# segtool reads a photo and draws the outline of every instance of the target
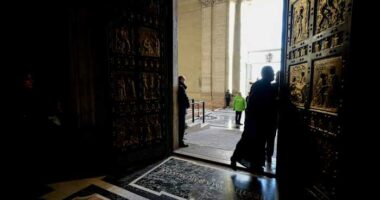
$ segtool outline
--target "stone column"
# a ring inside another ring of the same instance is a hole
[[[226,88],[226,67],[227,45],[227,38],[228,2],[224,0],[201,0],[202,6],[202,49],[202,59],[201,63],[202,69],[202,87],[201,85],[202,98],[207,102],[206,107],[213,108],[223,107],[224,103],[224,92]]]
[[[187,79],[186,83],[188,87],[187,92],[189,98],[193,98],[197,100],[201,99],[201,79],[202,77],[201,68],[202,70],[201,63],[202,56],[201,51],[202,43],[201,39],[202,33],[202,6],[199,0],[184,0],[178,1],[178,57],[179,71],[178,71],[180,75],[185,75]]]
[[[201,69],[202,74],[201,77],[202,82],[201,91],[201,98],[210,103],[212,99],[211,94],[211,79],[212,63],[211,59],[212,55],[211,48],[212,50],[212,43],[211,39],[212,31],[212,24],[211,20],[212,16],[212,3],[208,2],[204,1],[206,2],[202,2],[202,26],[201,41],[202,45],[201,50],[201,65],[202,71]]]
[[[178,95],[178,12],[177,14],[178,6],[178,0],[174,0],[172,3],[173,9],[173,17],[172,15],[173,21],[173,48],[172,52],[173,56],[173,83],[172,87],[173,101],[173,130],[172,128],[173,134],[173,140],[172,142],[174,149],[177,149],[179,144],[178,140],[179,136],[179,124],[178,117],[174,117],[179,115],[178,114],[178,103],[177,99]]]
[[[240,64],[241,56],[241,44],[240,46],[241,40],[241,0],[236,0],[235,17],[234,35],[233,48],[233,55],[232,84],[232,91],[233,93],[241,91],[240,90],[240,74],[241,68]]]
[[[213,106],[216,108],[220,108],[224,107],[224,93],[226,89],[226,84],[228,80],[226,76],[227,56],[227,50],[228,16],[228,2],[224,1],[219,1],[213,5],[212,20],[212,76],[211,74],[212,96]]]

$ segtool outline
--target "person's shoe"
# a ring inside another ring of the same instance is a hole
[[[238,123],[238,125],[242,125],[244,124]]]
[[[253,166],[249,171],[254,174],[263,174],[264,172],[263,167],[259,166]]]
[[[188,147],[188,145],[184,143],[181,143],[180,142],[179,147]]]
[[[230,161],[231,159],[231,165],[230,163],[231,168],[235,171],[237,170],[236,160],[235,159],[231,157]]]

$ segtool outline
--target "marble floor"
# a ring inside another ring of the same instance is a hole
[[[96,200],[103,199],[177,199],[201,199],[205,200],[210,199],[250,199],[275,200],[279,199],[277,188],[277,183],[275,179],[261,176],[256,176],[243,171],[233,171],[226,167],[176,156],[172,156],[166,159],[128,175],[117,177],[109,177],[105,176],[59,183],[49,184],[53,191],[41,197],[44,199],[71,199],[75,200],[86,199]]]
[[[184,148],[180,148],[174,151],[177,154],[184,155],[201,159],[215,162],[227,165],[230,163],[230,158],[232,155],[236,145],[239,140],[244,129],[244,125],[235,126],[235,113],[232,109],[228,108],[226,109],[220,109],[213,111],[208,111],[206,119],[207,126],[202,126],[206,128],[195,129],[191,129],[184,136],[185,143],[189,144],[189,147]],[[267,173],[272,174],[276,174],[276,153],[277,139],[276,139],[274,155],[273,155],[271,163],[266,163],[264,170]],[[244,122],[245,115],[243,112],[241,122]],[[199,120],[194,122],[199,124]],[[187,121],[187,123],[191,123],[191,121]],[[244,167],[240,165],[238,167]]]
[[[143,200],[148,199],[130,192],[122,188],[104,181],[105,176],[100,176],[102,177],[97,177],[85,179],[75,180],[70,181],[51,184],[48,185],[53,191],[42,196],[41,199],[51,200],[64,199],[93,199],[91,200],[100,199],[130,199]]]

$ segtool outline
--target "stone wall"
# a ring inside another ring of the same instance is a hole
[[[228,1],[217,1],[213,4],[203,4],[198,0],[183,0],[179,2],[179,74],[183,74],[187,77],[188,93],[189,97],[198,100],[205,100],[207,107],[212,108],[224,107],[224,95],[228,82],[226,74],[227,66],[227,55],[228,10],[229,5]]]

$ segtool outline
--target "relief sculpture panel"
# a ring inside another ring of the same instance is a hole
[[[151,100],[158,99],[160,96],[160,85],[161,77],[159,74],[153,73],[143,73],[141,79],[142,77],[142,79],[141,83],[143,84],[142,87],[142,91],[143,99],[146,100]]]
[[[111,6],[101,13],[102,21],[100,26],[104,27],[106,32],[99,32],[99,38],[105,36],[100,42],[107,42],[100,47],[107,50],[107,70],[101,71],[106,73],[107,79],[107,97],[105,101],[107,105],[107,126],[112,132],[112,145],[115,152],[115,161],[123,165],[130,165],[166,155],[170,150],[168,136],[171,130],[167,125],[171,120],[171,116],[167,108],[171,101],[172,92],[169,84],[171,80],[167,77],[173,69],[169,54],[172,50],[171,41],[172,29],[170,20],[171,16],[172,3],[164,0],[127,0],[119,7]]]
[[[128,28],[124,27],[115,27],[111,32],[111,46],[112,52],[120,54],[128,54],[132,52],[131,33],[131,32]]]
[[[291,43],[292,45],[300,42],[308,38],[309,34],[309,28],[308,30],[309,21],[310,1],[308,0],[296,0],[292,5],[292,17],[291,21],[292,25],[291,32]]]
[[[141,132],[144,137],[143,136],[144,143],[148,143],[148,144],[156,142],[159,142],[162,138],[162,132],[161,121],[159,115],[152,115],[148,116],[144,116],[141,120],[141,124],[144,124],[144,126],[141,126],[140,129]]]
[[[151,29],[141,27],[139,30],[139,47],[140,55],[143,56],[156,57],[160,57],[160,40],[157,32]]]
[[[116,73],[112,76],[113,80],[113,85],[112,83],[113,89],[113,100],[117,102],[124,103],[127,101],[132,100],[136,100],[137,96],[136,92],[136,88],[135,81],[133,77],[133,73],[129,73],[125,72],[123,73],[119,72],[121,73]]]
[[[317,1],[316,12],[316,30],[315,34],[317,34],[331,27],[345,22],[346,18],[345,20],[347,9],[347,0],[319,0]]]
[[[139,131],[137,127],[137,120],[133,117],[130,117],[126,118],[121,118],[117,119],[113,122],[114,138],[115,136],[114,145],[116,147],[126,150],[126,148],[132,147],[139,144]]]
[[[296,105],[299,106],[304,106],[305,101],[307,100],[307,90],[309,83],[309,71],[307,63],[304,63],[296,65],[290,66],[290,76],[289,85],[291,101]]]
[[[289,88],[290,93],[289,98],[297,107],[301,118],[308,126],[308,132],[317,144],[320,163],[318,178],[307,190],[317,199],[336,199],[338,183],[344,179],[341,173],[342,169],[340,156],[342,149],[342,136],[347,128],[344,118],[345,102],[343,91],[348,89],[345,84],[347,74],[352,75],[349,71],[355,73],[354,69],[348,70],[352,65],[350,57],[352,37],[352,15],[356,7],[351,0],[290,0],[287,9],[287,44],[286,48],[287,56],[286,65],[284,69],[286,76],[285,81]]]
[[[338,107],[339,103],[340,90],[341,86],[342,64],[342,57],[332,57],[334,58],[329,58],[315,61],[314,64],[313,89],[312,96],[311,108],[331,112],[337,112]]]

